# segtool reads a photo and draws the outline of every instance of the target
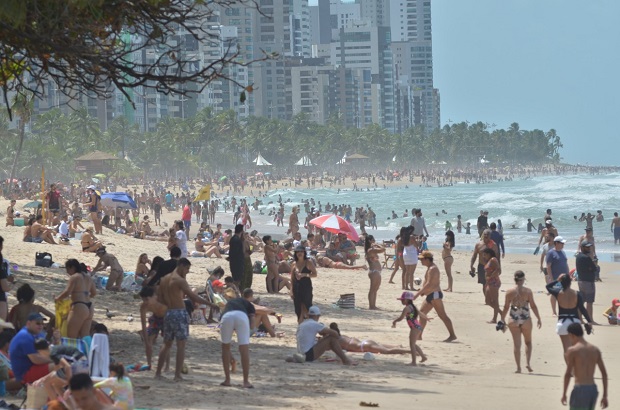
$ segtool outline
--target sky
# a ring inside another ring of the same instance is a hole
[[[494,123],[500,128],[506,128],[513,122],[519,123],[521,129],[556,129],[564,146],[561,152],[564,162],[620,166],[620,126],[614,125],[620,116],[620,0],[432,0],[434,75],[435,86],[441,93],[441,123],[467,121]]]

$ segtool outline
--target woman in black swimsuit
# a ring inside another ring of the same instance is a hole
[[[70,277],[66,289],[54,299],[57,301],[70,297],[72,302],[67,321],[67,337],[72,338],[82,338],[90,334],[90,329],[94,313],[94,308],[90,298],[96,296],[96,288],[93,280],[87,273],[83,272],[80,263],[75,259],[69,259],[65,265],[66,270]]]
[[[295,312],[298,318],[298,324],[306,319],[309,307],[312,306],[313,296],[313,290],[311,278],[317,276],[317,272],[313,263],[308,258],[304,246],[299,246],[295,248],[294,257],[294,261],[292,265],[291,278],[293,286],[292,289],[292,297],[294,302]]]

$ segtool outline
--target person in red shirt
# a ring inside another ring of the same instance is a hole
[[[61,194],[57,189],[55,184],[51,184],[50,189],[46,196],[46,200],[47,224],[52,226],[53,213],[57,211],[60,215],[61,201]]]
[[[192,212],[192,206],[191,208],[192,202],[188,201],[186,205],[184,207],[182,213],[182,218],[181,218],[184,224],[186,234],[189,239],[190,236],[190,231]]]

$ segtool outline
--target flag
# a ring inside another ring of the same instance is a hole
[[[197,196],[194,201],[209,201],[210,199],[211,186],[212,185],[208,184],[201,188]]]
[[[43,221],[46,221],[46,208],[45,181],[45,175],[44,168],[42,165],[41,184],[41,209],[42,213]]]

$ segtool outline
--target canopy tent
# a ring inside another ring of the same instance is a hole
[[[137,206],[133,199],[127,194],[124,192],[115,192],[111,193],[105,193],[101,194],[101,205],[105,207],[110,207],[115,208],[119,207],[125,209],[137,209]]]
[[[338,160],[337,165],[342,165],[346,163],[347,157],[347,152],[345,152],[343,157],[339,162]]]
[[[486,158],[484,155],[480,160],[480,164],[486,164],[490,162],[491,161],[486,160]]]
[[[363,159],[369,159],[369,157],[359,154],[354,154],[347,157],[348,160]]]
[[[261,154],[259,151],[257,158],[253,160],[256,166],[271,166],[272,164],[267,161]]]
[[[294,164],[297,166],[312,166],[314,165],[309,157],[305,156],[304,155],[301,159]]]
[[[75,159],[75,170],[81,172],[85,172],[96,177],[101,179],[98,174],[104,175],[104,177],[114,171],[114,162],[119,159],[113,155],[99,151],[95,151],[81,156]]]

